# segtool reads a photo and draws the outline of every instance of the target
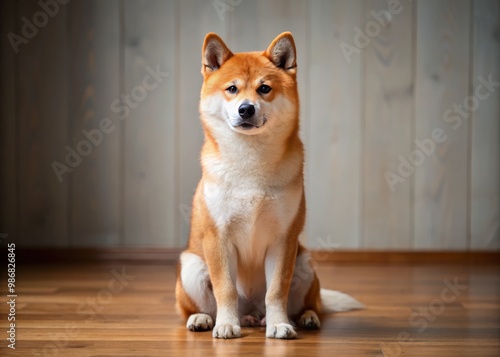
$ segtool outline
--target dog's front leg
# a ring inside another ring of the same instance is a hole
[[[266,337],[284,339],[292,339],[298,337],[294,329],[290,324],[287,314],[287,305],[290,286],[293,275],[297,251],[297,243],[288,241],[283,237],[267,252],[265,263],[265,269],[267,290],[265,299],[266,307]]]
[[[213,337],[220,338],[236,338],[241,336],[241,331],[238,313],[238,295],[236,287],[237,261],[237,256],[232,243],[221,237],[214,235],[204,239],[203,246],[210,277],[217,306],[217,310],[216,323],[213,329]]]

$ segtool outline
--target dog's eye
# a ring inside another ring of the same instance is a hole
[[[260,86],[257,90],[258,93],[262,94],[266,94],[270,92],[272,88],[269,86],[264,84]]]
[[[238,91],[236,86],[232,85],[230,86],[225,90],[232,94],[234,94]]]

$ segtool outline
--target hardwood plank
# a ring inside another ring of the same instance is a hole
[[[128,94],[133,93],[136,86],[144,86],[143,81],[147,75],[152,89],[146,91],[145,98],[136,104],[137,108],[130,108],[130,115],[122,121],[125,128],[124,143],[125,176],[124,205],[124,246],[150,246],[179,247],[180,241],[176,225],[182,224],[179,214],[176,188],[177,148],[180,139],[177,134],[179,117],[176,116],[176,107],[179,100],[176,84],[177,36],[176,28],[179,20],[175,1],[137,1],[129,0],[124,3],[125,40],[124,69],[124,92]],[[149,73],[148,68],[155,72],[157,68],[163,73],[156,81]]]
[[[68,246],[68,181],[65,177],[60,183],[52,167],[54,161],[64,164],[68,142],[68,62],[67,7],[61,4],[56,15],[48,18],[46,26],[42,27],[19,51],[19,149],[19,244],[26,246]],[[19,15],[30,18],[41,10],[37,2],[23,0],[19,2],[20,10]]]
[[[120,134],[121,128],[117,114],[111,111],[112,102],[120,97],[120,21],[119,0],[103,1],[94,0],[88,1],[80,1],[68,3],[69,29],[70,36],[69,43],[70,81],[71,85],[69,98],[70,144],[73,149],[85,151],[89,146],[91,151],[90,155],[82,157],[82,162],[70,175],[70,224],[71,244],[75,246],[97,246],[116,245],[120,243],[120,188],[121,184],[120,173]]]
[[[402,3],[394,11],[385,0],[369,1],[365,10],[365,23],[375,23],[374,28],[380,28],[380,34],[370,38],[371,42],[364,50],[366,58],[364,66],[365,86],[364,100],[365,104],[364,133],[363,216],[363,249],[411,249],[411,180],[389,186],[386,176],[388,172],[398,173],[398,155],[407,157],[411,150],[412,135],[413,89],[414,84],[412,76],[413,54],[412,47],[413,11],[411,3]]]
[[[39,266],[21,265],[18,271],[18,282],[29,289],[19,292],[19,300],[27,301],[17,309],[17,340],[15,352],[4,347],[2,356],[29,355],[98,356],[155,356],[176,355],[211,356],[229,355],[292,356],[319,356],[330,355],[332,351],[341,356],[394,356],[398,355],[419,356],[496,356],[500,351],[500,285],[499,264],[487,267],[470,264],[455,265],[393,266],[335,266],[319,263],[317,270],[322,286],[337,289],[353,295],[366,304],[366,309],[322,316],[322,329],[318,331],[299,331],[300,339],[287,341],[265,339],[263,328],[242,328],[243,338],[227,341],[213,339],[210,332],[189,332],[173,310],[175,266],[149,265],[126,265],[126,274],[134,277],[121,290],[111,294],[109,300],[102,300],[113,276],[112,269],[120,266],[84,264],[64,266]],[[461,288],[457,294],[450,294],[447,289],[447,302],[441,301],[443,308],[435,311],[430,306],[440,300],[448,281],[456,279]],[[419,321],[427,317],[427,324],[409,322],[412,314],[425,307],[430,315],[417,315]],[[7,320],[0,320],[0,328],[7,328]],[[88,310],[93,300],[95,309]],[[59,287],[57,291],[46,289],[51,287]]]
[[[114,248],[102,247],[92,248],[88,248],[80,248],[60,249],[54,248],[44,249],[36,248],[32,249],[28,248],[22,249],[19,259],[23,262],[52,263],[87,262],[123,261],[150,262],[163,263],[172,262],[177,262],[182,248],[173,248],[145,247],[141,248],[133,247]]]
[[[16,215],[17,209],[16,193],[18,188],[17,183],[17,158],[18,148],[16,147],[17,141],[17,109],[16,105],[18,100],[17,93],[18,87],[16,78],[18,71],[18,63],[16,53],[8,37],[19,33],[17,21],[18,17],[18,10],[17,1],[12,0],[2,1],[0,5],[0,51],[2,55],[0,58],[0,71],[2,79],[0,82],[0,196],[2,199],[0,205],[0,234],[8,234],[8,238],[11,243],[17,236],[17,219]]]
[[[362,60],[364,53],[352,56],[350,64],[340,48],[342,42],[352,44],[355,26],[362,27],[362,2],[328,1],[310,1],[309,28],[310,36],[308,40],[310,47],[309,69],[306,73],[309,77],[309,115],[302,120],[309,122],[309,145],[306,155],[306,173],[308,209],[308,245],[315,249],[339,248],[344,249],[358,248],[361,244],[360,238],[361,218],[360,163],[362,159],[361,92]]]
[[[467,173],[468,129],[466,124],[454,128],[451,118],[456,114],[452,113],[454,103],[461,103],[468,95],[470,16],[469,17],[470,3],[466,0],[455,1],[419,2],[417,6],[416,72],[415,120],[416,140],[431,140],[433,130],[442,129],[446,138],[445,142],[435,145],[434,153],[427,155],[417,147],[412,148],[421,152],[420,158],[412,159],[417,163],[414,175],[415,179],[415,235],[414,249],[467,249]]]
[[[471,220],[471,238],[470,245],[471,249],[500,249],[500,91],[497,86],[492,93],[484,89],[481,78],[487,81],[491,77],[496,82],[500,82],[500,46],[498,38],[498,29],[500,25],[500,3],[496,1],[474,1],[473,48],[472,60],[473,70],[472,74],[474,91],[472,95],[477,97],[479,103],[476,110],[471,113],[470,121],[471,125],[471,170],[470,174],[471,196],[470,200]],[[489,94],[488,98],[484,98],[485,92]],[[476,95],[476,89],[480,91]],[[484,99],[480,100],[479,96]]]
[[[199,161],[199,155],[203,141],[203,135],[198,112],[200,90],[202,82],[201,69],[201,53],[204,36],[209,32],[215,32],[224,39],[226,38],[226,18],[220,19],[212,1],[186,0],[180,2],[179,29],[180,38],[177,73],[179,73],[179,79],[176,83],[179,99],[178,103],[179,107],[178,115],[179,121],[178,133],[179,141],[177,161],[179,205],[178,209],[183,220],[179,220],[180,228],[179,246],[185,246],[189,233],[189,221],[191,205],[195,189],[201,176],[201,171]]]

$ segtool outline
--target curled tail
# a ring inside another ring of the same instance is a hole
[[[325,313],[338,312],[343,312],[356,309],[361,309],[365,306],[352,297],[348,295],[341,292],[325,289],[320,289],[320,293],[323,307],[322,311]]]

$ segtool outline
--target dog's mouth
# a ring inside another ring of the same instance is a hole
[[[235,126],[233,127],[247,131],[248,130],[256,129],[260,128],[266,124],[267,120],[264,116],[261,126],[256,124],[257,123],[246,121]]]
[[[239,128],[240,128],[244,130],[250,130],[254,128],[259,128],[260,126],[255,125],[251,123],[244,123],[236,127]]]

